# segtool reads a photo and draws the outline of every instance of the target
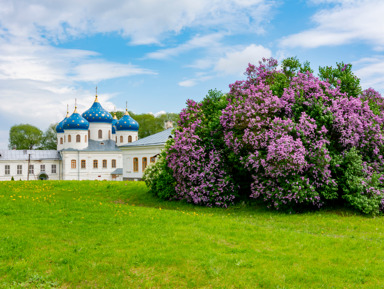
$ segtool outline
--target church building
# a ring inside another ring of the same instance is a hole
[[[92,106],[80,115],[77,110],[77,106],[70,116],[67,110],[67,116],[56,126],[57,138],[57,150],[0,150],[0,180],[36,180],[40,179],[65,180],[140,180],[147,166],[156,161],[156,157],[164,147],[166,141],[171,137],[172,127],[168,126],[164,131],[139,140],[138,136],[139,124],[129,114],[127,108],[123,117],[119,120],[103,108],[99,102],[96,94],[95,100]]]

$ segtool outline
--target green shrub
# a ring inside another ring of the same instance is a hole
[[[146,169],[143,176],[143,180],[144,180],[151,193],[158,197],[162,199],[168,200],[172,198],[176,195],[175,190],[176,182],[173,176],[173,171],[168,167],[166,157],[166,153],[170,146],[174,142],[171,138],[166,144],[164,149],[159,155],[157,160],[155,164],[150,164]]]

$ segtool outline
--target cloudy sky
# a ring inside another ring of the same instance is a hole
[[[0,0],[0,148],[7,148],[9,129],[13,124],[28,123],[45,130],[50,123],[61,121],[65,115],[67,103],[72,113],[76,97],[81,113],[92,104],[97,84],[101,104],[107,109],[124,109],[127,100],[129,109],[137,113],[179,112],[184,106],[187,99],[201,100],[209,89],[217,88],[227,93],[229,84],[244,77],[243,73],[248,63],[257,63],[263,57],[273,57],[279,60],[295,55],[302,61],[308,60],[316,72],[319,66],[334,66],[336,62],[352,63],[355,72],[362,80],[364,88],[372,87],[384,94],[384,1],[322,0],[281,1],[277,0],[83,0]]]

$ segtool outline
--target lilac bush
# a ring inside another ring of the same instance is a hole
[[[219,104],[222,99],[221,107],[226,106],[225,97],[216,91],[210,91],[210,95],[201,103],[197,103],[191,100],[187,102],[187,108],[180,113],[180,120],[178,124],[178,128],[175,132],[174,144],[170,149],[167,157],[168,165],[173,171],[177,184],[175,188],[176,193],[174,199],[182,199],[200,205],[226,207],[234,202],[234,200],[237,195],[237,188],[229,171],[225,159],[224,152],[220,143],[220,137],[214,136],[223,132],[216,129],[219,124],[219,116],[220,110],[214,106]]]
[[[248,77],[246,81],[239,81],[231,85],[229,105],[222,112],[221,120],[226,144],[238,155],[240,160],[253,176],[250,197],[261,198],[269,205],[277,209],[281,208],[320,207],[330,200],[342,200],[366,213],[378,213],[382,202],[383,192],[381,180],[382,167],[383,141],[383,121],[381,96],[371,89],[363,92],[360,97],[354,97],[348,94],[348,87],[352,87],[355,94],[357,85],[344,84],[344,93],[339,85],[334,86],[332,82],[315,77],[310,71],[304,72],[297,71],[288,75],[282,70],[277,70],[277,60],[266,59],[257,67],[249,65],[246,73]],[[352,166],[344,159],[352,153],[357,155],[347,178],[341,167]],[[358,188],[348,181],[351,177],[359,180],[365,179]],[[350,73],[344,65],[339,67],[339,75]],[[355,77],[342,76],[346,79],[356,80]],[[371,107],[375,107],[380,113],[375,114]],[[366,202],[367,196],[374,196],[369,198],[370,204]],[[328,75],[333,70],[327,69]],[[335,82],[341,84],[340,78]]]
[[[376,214],[383,210],[384,203],[383,168],[384,138],[384,103],[380,94],[372,89],[362,91],[357,77],[353,75],[350,64],[338,63],[336,68],[328,67],[320,68],[319,77],[314,76],[308,63],[301,64],[294,58],[285,59],[280,70],[276,59],[265,59],[256,66],[250,64],[246,71],[247,79],[231,84],[229,94],[224,96],[215,91],[200,103],[189,100],[186,109],[182,110],[174,143],[167,152],[167,161],[176,181],[175,198],[201,205],[226,207],[244,195],[264,201],[269,207],[294,211],[311,208],[318,208],[331,203],[339,203],[351,206],[366,214]]]

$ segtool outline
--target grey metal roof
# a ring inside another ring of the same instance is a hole
[[[170,128],[163,131],[149,136],[144,138],[140,139],[137,141],[120,146],[118,147],[126,147],[145,146],[160,145],[164,145],[167,140],[171,137],[172,137],[172,132],[173,128]]]
[[[121,168],[117,168],[117,169],[110,173],[113,174],[118,175],[122,175],[123,173],[123,169]]]
[[[84,149],[80,150],[81,151],[120,151],[120,150],[116,145],[115,141],[111,140],[100,141],[90,140],[88,142],[88,147]],[[79,151],[76,149],[71,149],[63,149],[63,151]]]
[[[0,150],[0,160],[23,160],[27,161],[30,154],[30,159],[33,160],[60,160],[60,154],[55,150]]]

